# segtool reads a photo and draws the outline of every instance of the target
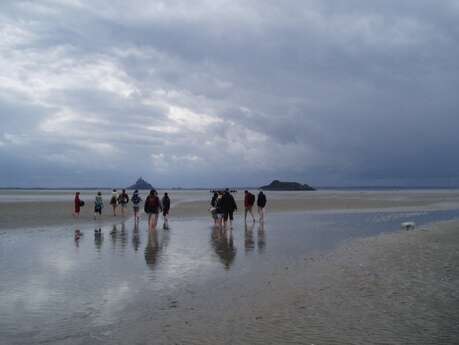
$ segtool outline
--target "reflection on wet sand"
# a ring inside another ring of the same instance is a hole
[[[234,245],[233,239],[233,235],[232,230],[228,230],[217,227],[214,227],[211,236],[211,243],[216,253],[219,257],[221,261],[224,265],[225,269],[229,269],[233,262],[235,258],[236,254],[236,249]]]
[[[113,248],[117,247],[116,246],[117,236],[117,226],[114,224],[112,227],[112,229],[110,233],[112,240]]]
[[[124,222],[120,223],[122,224],[114,224],[110,233],[112,241],[113,249],[117,249],[116,248],[118,242],[121,249],[121,253],[124,253],[128,241],[126,228]],[[118,232],[118,228],[119,226],[119,230]]]
[[[126,246],[127,242],[127,234],[125,228],[125,222],[121,223],[120,236],[121,246],[122,250],[124,250]]]
[[[245,247],[245,251],[248,252],[252,251],[255,247],[255,243],[253,237],[253,231],[255,224],[253,223],[249,224],[251,225],[245,224],[245,239],[244,243]]]
[[[266,243],[266,235],[263,222],[262,221],[259,225],[258,230],[258,239],[257,243],[258,251],[259,253],[263,253],[265,249]]]
[[[148,239],[146,247],[144,252],[146,264],[153,270],[158,262],[158,259],[162,250],[167,247],[169,240],[169,232],[167,231],[162,232],[160,239],[159,238],[158,230],[156,229],[148,231]]]
[[[98,252],[102,251],[101,250],[103,239],[103,234],[101,228],[97,229],[95,229],[94,234],[94,241],[97,253]]]
[[[134,226],[132,234],[132,243],[134,250],[135,251],[137,252],[141,242],[140,241],[140,234],[139,232],[138,221],[134,222]]]
[[[74,239],[75,245],[78,249],[79,245],[80,238],[83,236],[81,235],[83,235],[81,231],[79,230],[81,229],[76,229],[74,232]]]
[[[244,240],[245,249],[246,253],[253,251],[255,247],[255,243],[253,231],[255,227],[254,223],[247,225],[246,223],[245,228],[245,238],[244,236],[245,242]],[[266,237],[263,223],[260,223],[258,227],[257,234],[257,240],[256,244],[257,244],[258,253],[263,253],[266,245]]]
[[[156,230],[152,230],[148,232],[148,239],[146,247],[144,252],[146,264],[152,269],[154,269],[155,265],[156,265],[157,257],[159,251],[158,234]]]

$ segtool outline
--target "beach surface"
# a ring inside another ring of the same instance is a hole
[[[266,209],[267,213],[290,212],[356,212],[381,210],[388,211],[418,211],[459,209],[459,190],[410,190],[388,191],[331,191],[299,192],[267,192],[268,202]],[[8,191],[0,191],[0,228],[40,227],[58,225],[94,223],[93,218],[95,191],[82,191],[80,198],[87,203],[82,207],[79,219],[72,216],[74,192],[70,191]],[[171,218],[186,218],[207,216],[211,195],[206,189],[196,191],[168,191],[171,198]],[[132,216],[132,204],[128,205],[125,218],[119,215],[115,217],[109,204],[110,191],[106,190],[103,192],[105,206],[103,210],[103,216],[96,221],[98,225],[110,224],[115,221],[121,222]],[[243,215],[244,210],[243,201],[244,191],[239,191],[234,194],[238,207],[238,214]],[[145,201],[146,192],[142,192],[142,197]],[[164,191],[159,190],[160,198]],[[256,205],[254,211],[256,215]]]
[[[171,194],[175,206],[170,231],[159,229],[149,232],[144,217],[137,226],[130,217],[106,217],[101,221],[93,221],[90,214],[79,220],[73,219],[65,205],[71,192],[64,191],[57,195],[26,193],[14,199],[0,195],[2,214],[6,212],[3,206],[31,204],[46,213],[48,203],[61,205],[61,216],[49,216],[55,225],[43,225],[42,214],[37,214],[35,222],[27,223],[10,215],[12,226],[0,230],[0,344],[68,344],[280,344],[458,344],[459,337],[459,207],[455,208],[457,191],[340,192],[328,191],[315,194],[291,193],[267,193],[271,205],[264,224],[250,222],[246,226],[240,216],[235,219],[233,230],[222,231],[211,226],[211,220],[205,209],[201,217],[194,207],[199,204],[207,208],[209,193],[200,191]],[[310,207],[285,213],[279,205],[297,203]],[[312,209],[312,201],[327,200],[334,208]],[[416,221],[417,227],[412,231],[400,231],[400,222]],[[372,200],[374,208],[350,208]],[[84,234],[80,240],[74,240],[73,234],[77,228]],[[93,232],[100,227],[102,235],[98,238]],[[89,201],[89,193],[81,198]]]
[[[125,332],[116,331],[111,340],[115,341],[119,337],[145,342],[153,334],[159,343],[166,344],[172,341],[181,344],[365,344],[457,344],[459,340],[459,253],[459,221],[431,225],[429,229],[417,231],[393,233],[349,241],[332,251],[325,254],[317,253],[274,266],[270,272],[257,272],[235,285],[222,282],[209,290],[196,292],[191,296],[177,296],[174,312],[168,313],[157,322],[141,321]]]

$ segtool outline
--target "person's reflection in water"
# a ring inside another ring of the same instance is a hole
[[[121,247],[123,251],[126,246],[127,242],[127,234],[125,228],[125,222],[121,223],[120,237],[121,243]]]
[[[253,237],[253,231],[255,224],[253,223],[252,222],[249,226],[246,222],[245,227],[245,243],[244,241],[245,247],[245,251],[248,252],[252,251],[254,249],[255,245],[255,243]]]
[[[159,251],[159,249],[158,234],[156,229],[153,229],[148,232],[148,240],[147,245],[144,252],[146,264],[152,269],[154,269],[157,262],[157,258]]]
[[[162,252],[168,245],[170,233],[169,231],[162,231],[157,229],[153,229],[148,232],[148,240],[147,245],[144,252],[147,265],[153,270],[157,264],[160,256],[160,252]]]
[[[82,235],[81,231],[78,229],[77,228],[74,232],[74,239],[75,245],[78,249],[79,245],[79,242]]]
[[[94,241],[97,252],[100,252],[103,240],[103,234],[100,227],[99,229],[96,228],[94,232]]]
[[[117,226],[115,225],[114,224],[110,233],[112,240],[113,247],[115,248],[117,239]]]
[[[262,221],[259,225],[258,232],[258,238],[257,242],[258,252],[260,253],[264,252],[266,244],[266,235],[263,222]]]
[[[219,227],[214,227],[211,236],[211,242],[214,249],[216,253],[219,257],[221,261],[224,265],[225,269],[229,269],[233,262],[235,258],[236,254],[236,248],[234,247],[233,236],[232,231],[223,229]]]
[[[134,250],[137,252],[140,245],[140,237],[138,223],[136,220],[134,223],[134,226],[132,234],[132,242]]]

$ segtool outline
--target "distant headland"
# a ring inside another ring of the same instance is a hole
[[[126,188],[128,189],[135,190],[135,189],[140,190],[150,190],[155,188],[152,185],[146,181],[141,177],[140,177],[134,184]]]
[[[306,184],[301,184],[297,182],[283,182],[278,180],[274,180],[268,185],[260,187],[262,190],[275,191],[313,191],[316,189]]]

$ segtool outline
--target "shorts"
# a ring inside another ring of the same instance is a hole
[[[99,213],[99,215],[101,215],[102,209],[103,208],[99,206],[95,206],[94,211],[95,213]]]
[[[225,211],[224,214],[224,219],[225,223],[228,219],[229,218],[232,222],[233,218],[233,212],[235,211]]]
[[[120,203],[120,205],[122,208],[126,208],[127,207],[127,203]]]
[[[138,212],[140,208],[139,206],[133,206],[133,208],[134,212]]]
[[[163,213],[162,211],[163,216],[167,216],[169,213],[169,209],[163,209]]]

